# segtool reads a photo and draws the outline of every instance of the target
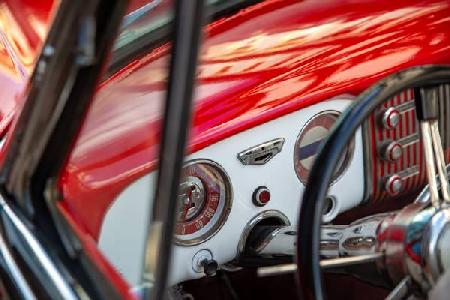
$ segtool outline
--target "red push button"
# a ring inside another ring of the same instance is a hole
[[[258,206],[263,206],[267,204],[270,200],[271,194],[270,196],[270,192],[268,188],[264,186],[258,186],[260,187],[256,188],[252,196],[252,200],[255,205]]]

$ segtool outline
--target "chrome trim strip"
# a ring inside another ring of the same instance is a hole
[[[1,263],[4,267],[4,271],[9,275],[17,286],[19,291],[21,295],[24,299],[36,299],[35,296],[17,265],[2,235],[0,235],[0,255]]]
[[[415,104],[414,101],[409,101],[407,102],[397,106],[393,106],[394,109],[398,109],[396,110],[400,112],[398,113],[401,113],[409,111],[415,108]]]
[[[362,124],[363,146],[363,158],[365,163],[363,164],[364,170],[364,180],[365,184],[364,189],[364,195],[361,204],[364,204],[368,202],[372,195],[374,190],[372,174],[372,160],[374,159],[371,152],[373,147],[371,138],[372,136],[371,128],[369,124],[370,120],[373,116],[371,116]]]
[[[398,139],[398,143],[402,145],[402,147],[406,147],[416,143],[420,141],[420,137],[419,133],[416,132],[408,136],[406,136],[400,139]]]
[[[339,249],[339,240],[321,240],[320,243],[320,250],[323,251],[334,251],[338,253]]]
[[[3,222],[7,221],[14,228],[10,228],[17,232],[15,237],[13,238],[19,243],[24,246],[22,256],[28,255],[28,259],[32,259],[34,264],[36,264],[45,277],[47,285],[51,283],[59,294],[61,299],[74,300],[78,299],[72,288],[62,275],[39,242],[24,224],[17,216],[3,198],[0,196],[0,205]]]
[[[416,175],[419,174],[419,167],[420,166],[416,165],[409,168],[403,170],[398,173],[398,174],[402,179],[406,179],[408,178]]]

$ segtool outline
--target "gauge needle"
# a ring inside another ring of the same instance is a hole
[[[183,196],[184,196],[182,213],[180,217],[180,221],[185,221],[186,219],[187,213],[188,215],[188,210],[190,209],[192,200],[191,199],[191,191],[188,191],[188,193],[184,193]]]

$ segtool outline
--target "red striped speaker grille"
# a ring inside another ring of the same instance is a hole
[[[386,190],[386,183],[389,178],[396,175],[400,176],[402,180],[402,188],[400,193],[395,196],[412,192],[420,189],[424,187],[426,181],[422,146],[419,133],[419,125],[415,114],[414,93],[412,89],[408,89],[388,100],[378,109],[373,113],[367,122],[366,127],[366,133],[370,134],[366,142],[366,164],[369,164],[370,168],[366,168],[367,174],[371,179],[371,192],[370,199],[379,201],[392,197]],[[450,85],[441,85],[439,89],[440,121],[439,125],[447,162],[450,162]],[[383,146],[396,141],[402,145],[402,154],[400,158],[394,161],[388,161],[382,158]],[[399,123],[392,129],[387,129],[383,126],[382,119],[383,114],[389,108],[395,108],[400,114]]]

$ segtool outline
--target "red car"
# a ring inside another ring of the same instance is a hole
[[[5,0],[0,5],[0,152],[1,220],[0,243],[1,295],[15,299],[141,298],[208,299],[297,298],[297,289],[301,299],[368,299],[447,298],[450,260],[450,194],[447,173],[450,151],[450,2],[445,0],[376,1],[370,0],[321,1],[265,0],[201,0],[68,1]]]

